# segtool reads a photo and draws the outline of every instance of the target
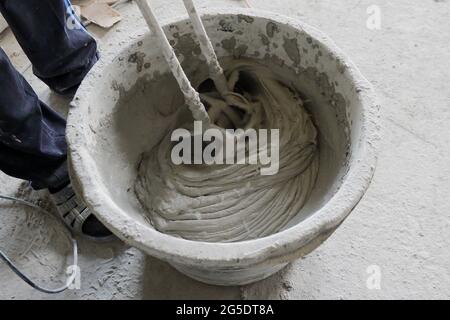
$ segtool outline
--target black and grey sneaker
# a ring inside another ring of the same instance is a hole
[[[108,241],[114,238],[113,234],[95,217],[86,205],[75,193],[70,183],[67,186],[58,191],[53,193],[50,191],[51,198],[57,208],[59,214],[67,226],[76,233],[81,234],[94,240],[101,241]]]

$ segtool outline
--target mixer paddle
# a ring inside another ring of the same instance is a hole
[[[242,96],[234,92],[226,78],[222,67],[219,62],[213,46],[207,34],[206,30],[199,14],[196,8],[193,0],[183,0],[184,5],[188,13],[193,25],[194,31],[198,39],[202,53],[206,60],[209,70],[209,74],[214,83],[217,90],[225,101],[226,103],[224,107],[223,104],[212,104],[208,112],[210,115],[212,123],[216,123],[220,125],[226,123],[231,123],[233,127],[237,128],[245,126],[244,119],[237,111],[238,109],[248,114],[248,110],[252,110],[250,103]],[[202,95],[203,100],[207,101],[211,101],[206,95]]]
[[[191,111],[195,120],[202,122],[204,127],[208,128],[211,123],[210,119],[205,107],[201,101],[198,92],[193,88],[182,67],[161,26],[158,22],[151,8],[146,0],[135,0],[149,28],[155,35],[158,39],[164,57],[167,62],[172,73],[177,81],[185,99],[186,103]]]

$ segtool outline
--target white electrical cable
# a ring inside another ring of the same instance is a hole
[[[4,261],[11,269],[13,272],[29,285],[35,289],[41,292],[49,294],[55,294],[60,293],[68,289],[74,282],[77,277],[77,272],[78,268],[74,268],[71,275],[68,278],[65,285],[59,288],[53,289],[49,289],[41,287],[37,284],[21,271],[19,269],[12,261],[7,255],[0,250],[0,260]],[[9,196],[4,195],[0,195],[0,199],[16,202],[33,208],[41,212],[46,214],[51,215],[51,213],[36,205],[28,201],[21,199]],[[72,249],[73,259],[73,266],[78,266],[78,246],[77,241],[73,238],[71,230],[66,226],[64,225],[71,234]]]

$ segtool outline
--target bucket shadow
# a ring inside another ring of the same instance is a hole
[[[289,281],[289,275],[293,272],[292,264],[289,265],[277,273],[264,280],[251,284],[241,287],[242,297],[243,300],[289,300],[289,293],[292,289],[292,285]]]
[[[226,287],[209,285],[199,282],[188,277],[179,272],[168,264],[153,257],[147,256],[145,260],[145,268],[143,278],[143,284],[142,299],[162,299],[169,300],[182,299],[205,300],[239,300],[254,299],[258,300],[263,299],[286,299],[286,294],[289,289],[287,283],[284,279],[291,269],[290,265],[281,271],[265,280],[250,285],[239,287]]]
[[[204,284],[190,278],[180,273],[168,264],[153,257],[147,256],[145,260],[145,267],[143,279],[143,299],[165,299],[169,300],[182,299],[204,300],[211,299],[229,300],[232,299],[241,299],[241,291],[240,287],[221,287]]]

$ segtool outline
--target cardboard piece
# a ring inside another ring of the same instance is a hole
[[[99,1],[103,1],[101,0],[97,0],[87,5],[80,5],[81,9],[81,15],[86,19],[94,23],[103,28],[109,28],[118,22],[121,21],[122,17],[120,13],[112,8],[106,3],[98,2]],[[103,0],[104,2],[109,0]]]

